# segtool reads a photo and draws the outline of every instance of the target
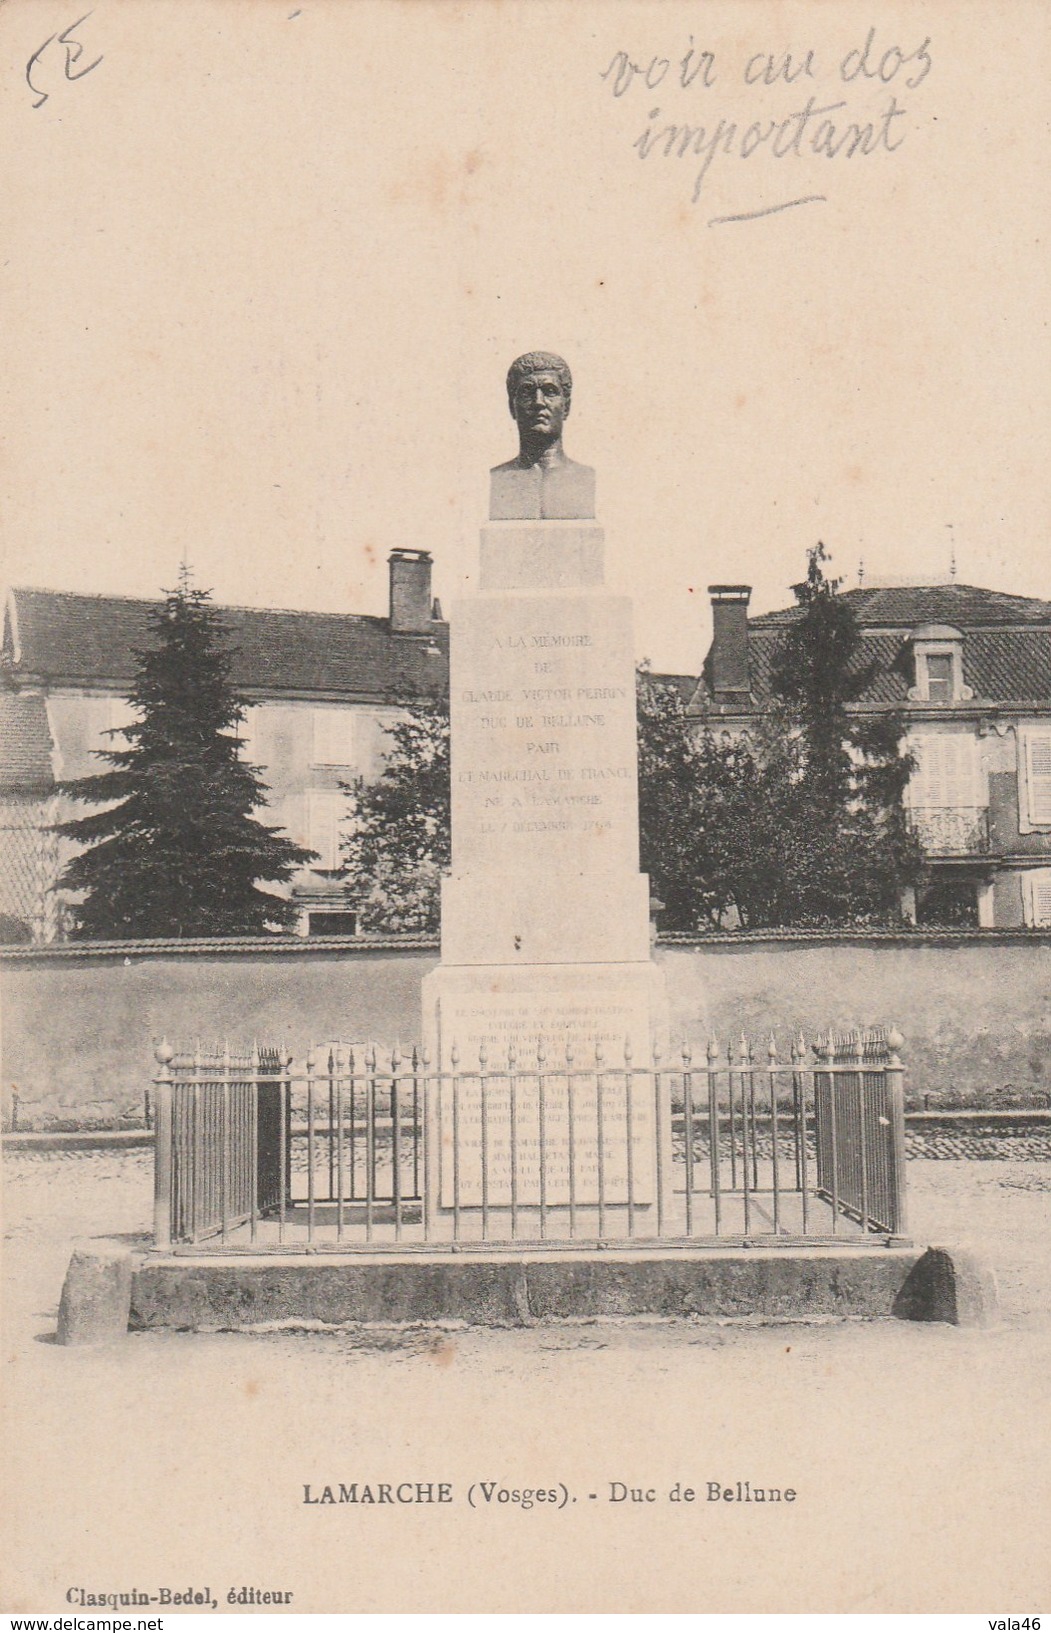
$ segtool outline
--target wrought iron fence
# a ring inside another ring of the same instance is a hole
[[[990,849],[989,811],[985,807],[914,807],[908,812],[910,825],[926,851],[931,854],[956,856],[985,855]]]
[[[542,1043],[523,1061],[513,1051],[464,1063],[454,1047],[441,1066],[420,1049],[382,1054],[375,1047],[337,1043],[307,1050],[300,1066],[284,1047],[158,1049],[153,1099],[156,1130],[155,1239],[159,1247],[302,1251],[587,1245],[623,1248],[664,1243],[884,1239],[901,1236],[905,1227],[903,1069],[898,1034],[830,1035],[809,1049],[800,1035],[782,1059],[772,1038],[759,1050],[746,1038],[726,1048],[711,1042],[697,1059],[687,1044],[672,1058],[635,1063],[629,1042],[611,1061],[599,1045],[582,1060],[569,1046],[554,1057]]]

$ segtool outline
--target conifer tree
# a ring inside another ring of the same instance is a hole
[[[71,911],[76,939],[176,938],[255,934],[292,926],[296,912],[291,903],[260,885],[283,883],[315,856],[252,815],[267,800],[259,770],[242,761],[235,729],[246,707],[231,681],[231,661],[221,617],[205,590],[194,588],[184,568],[178,587],[147,615],[153,644],[136,653],[138,673],[128,695],[138,717],[122,729],[128,746],[96,751],[111,769],[64,784],[63,793],[99,809],[58,825],[57,832],[85,847],[66,866],[56,888],[84,894]]]

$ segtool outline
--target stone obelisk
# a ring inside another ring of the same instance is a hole
[[[512,364],[507,383],[509,404],[520,434],[519,456],[491,472],[490,523],[482,528],[478,590],[452,606],[450,618],[452,862],[442,893],[440,965],[423,984],[425,1027],[433,1057],[448,1071],[454,1045],[463,1069],[473,1069],[483,1047],[491,1068],[512,1050],[520,1069],[545,1054],[548,1068],[564,1060],[568,1043],[575,1063],[623,1062],[626,1041],[635,1062],[646,1065],[665,1018],[661,975],[650,958],[649,880],[639,871],[635,673],[630,600],[604,589],[604,531],[595,519],[595,471],[566,458],[561,441],[573,389],[567,364],[548,353],[529,353]],[[635,1201],[652,1201],[652,1110],[638,1112]],[[556,1195],[567,1130],[550,1114],[545,1131],[548,1195]],[[501,1201],[499,1115],[494,1103],[489,1120],[490,1200]],[[462,1201],[477,1201],[468,1150],[478,1144],[467,1139],[458,1164]],[[624,1122],[612,1131],[605,1191],[623,1163]],[[529,1140],[518,1139],[519,1195],[530,1190]],[[449,1205],[449,1137],[442,1133],[442,1205]],[[577,1196],[596,1167],[578,1143]]]

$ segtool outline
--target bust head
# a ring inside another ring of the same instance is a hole
[[[547,352],[531,352],[522,355],[511,364],[507,376],[509,410],[519,427],[520,433],[526,443],[557,443],[561,440],[562,426],[571,409],[572,379],[569,367],[561,357]]]
[[[540,351],[523,354],[511,364],[506,381],[509,408],[519,432],[519,455],[491,469],[490,520],[559,520],[595,518],[595,475],[592,468],[568,459],[562,445],[563,426],[571,407],[572,379],[568,365],[559,355]]]

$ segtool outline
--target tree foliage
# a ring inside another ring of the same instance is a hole
[[[690,718],[679,695],[642,675],[639,704],[639,773],[642,862],[665,906],[661,922],[665,929],[689,931],[708,925],[753,927],[842,926],[900,922],[902,892],[923,875],[922,850],[907,826],[901,797],[914,763],[901,748],[904,724],[899,714],[862,715],[850,712],[872,683],[877,666],[859,661],[863,639],[854,611],[824,571],[828,558],[821,544],[809,553],[807,577],[793,589],[800,612],[783,636],[772,671],[775,704],[747,734],[722,732]]]
[[[762,838],[774,837],[774,848],[755,854],[759,865],[742,917],[756,925],[844,925],[900,922],[902,891],[923,877],[923,850],[907,824],[902,797],[915,762],[903,749],[904,719],[899,713],[851,713],[873,682],[878,665],[859,662],[863,639],[852,605],[838,595],[839,581],[826,576],[827,553],[820,543],[809,552],[807,579],[793,587],[801,615],[786,629],[771,674],[777,705],[766,722],[758,747],[767,812]]]
[[[702,925],[717,927],[736,904],[740,883],[740,834],[742,825],[753,821],[757,803],[758,767],[747,746],[699,730],[679,690],[658,681],[643,664],[637,674],[637,710],[640,867],[649,876],[652,894],[662,903],[660,922],[665,929],[691,931]]]
[[[370,784],[360,777],[343,786],[349,797],[348,835],[342,846],[348,884],[364,931],[436,931],[440,921],[440,879],[450,860],[450,781],[448,701],[444,696],[426,696],[402,701],[398,721],[388,729],[390,744],[382,776]]]
[[[259,770],[241,760],[235,729],[246,709],[230,678],[231,654],[225,647],[223,622],[207,591],[191,587],[187,573],[148,618],[153,645],[136,653],[138,672],[128,695],[138,718],[121,729],[128,746],[96,751],[111,769],[63,784],[63,793],[98,809],[58,825],[57,832],[85,847],[66,867],[56,888],[84,894],[72,911],[75,938],[191,937],[257,933],[293,925],[295,908],[258,882],[283,883],[315,856],[251,814],[267,801]]]

